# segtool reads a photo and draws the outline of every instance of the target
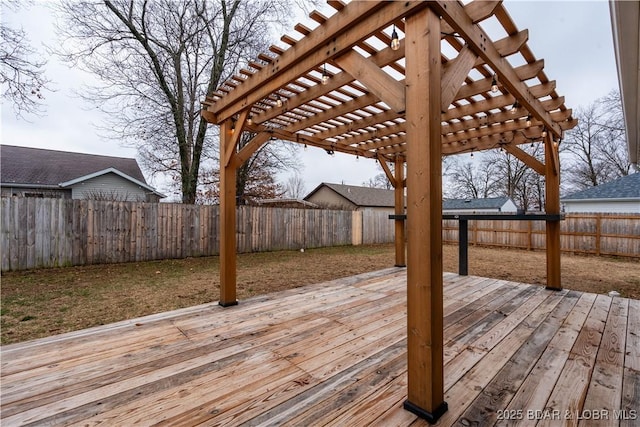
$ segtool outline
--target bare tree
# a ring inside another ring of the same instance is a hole
[[[102,190],[94,189],[95,190],[88,191],[84,193],[84,198],[87,200],[101,201],[122,202],[129,201],[142,202],[146,202],[146,197],[134,194],[128,191],[123,191],[115,189],[106,190]]]
[[[63,42],[61,54],[65,59],[94,73],[102,83],[87,90],[84,95],[110,116],[106,127],[112,135],[138,147],[143,165],[154,173],[171,174],[179,184],[183,203],[195,203],[198,192],[198,184],[203,175],[210,178],[216,174],[216,138],[200,115],[200,102],[237,69],[266,48],[271,27],[291,15],[291,5],[284,0],[180,0],[63,0],[60,10],[64,19],[58,30],[70,41]]]
[[[500,149],[491,151],[486,154],[483,161],[483,165],[490,165],[499,183],[496,189],[496,196],[506,196],[512,199],[515,204],[526,211],[544,209],[544,192],[545,184],[544,176],[540,175],[534,170],[518,159],[504,150]],[[517,147],[542,162],[544,162],[544,146],[540,143],[531,143],[531,145],[524,144]]]
[[[237,177],[236,196],[238,204],[250,204],[261,199],[271,199],[281,197],[285,194],[285,187],[276,182],[275,178],[278,171],[287,170],[297,170],[298,163],[294,144],[282,142],[274,139],[261,146],[249,160],[239,167],[236,173]],[[245,132],[240,139],[239,148],[244,147],[256,135]]]
[[[24,118],[26,114],[42,115],[42,102],[45,90],[50,90],[49,85],[50,81],[46,77],[44,71],[46,61],[39,57],[36,50],[32,47],[24,30],[12,28],[7,25],[4,19],[0,23],[0,83],[2,87],[2,99],[10,101],[17,117]],[[4,0],[0,2],[0,8],[15,11],[19,10],[19,1]],[[23,2],[22,5],[29,5],[30,2]]]
[[[236,200],[239,205],[251,204],[262,199],[271,199],[283,196],[286,191],[286,187],[276,182],[276,174],[283,170],[290,170],[297,171],[298,161],[294,145],[277,140],[271,140],[262,146],[250,159],[236,170]],[[203,183],[198,190],[196,202],[203,204],[219,204],[219,170],[211,170],[202,176]],[[246,132],[240,137],[239,148],[243,147],[256,135]]]
[[[505,196],[509,197],[521,208],[527,210],[540,210],[544,205],[544,178],[531,169],[522,162],[504,150],[500,149],[486,152],[475,163],[457,159],[451,163],[447,177],[449,185],[445,190],[446,197],[453,198],[483,198]],[[541,144],[519,145],[518,147],[532,156],[542,160],[543,152]]]
[[[497,181],[494,169],[494,165],[491,163],[485,165],[464,160],[460,158],[452,160],[448,169],[447,178],[448,185],[444,192],[446,198],[486,198],[496,195]]]
[[[565,182],[571,190],[580,190],[606,182],[621,176],[628,175],[631,167],[625,143],[625,132],[621,102],[619,93],[614,91],[608,95],[595,101],[586,107],[577,109],[578,125],[566,134],[562,144],[563,151],[567,162]]]
[[[306,186],[304,181],[300,173],[296,173],[288,178],[285,184],[285,197],[292,199],[302,199],[306,194]]]
[[[385,173],[380,173],[369,179],[369,180],[362,183],[363,186],[371,188],[377,188],[390,190],[393,189],[393,186],[387,177]]]

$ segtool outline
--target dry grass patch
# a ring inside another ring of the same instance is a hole
[[[207,257],[137,263],[88,266],[6,273],[2,275],[1,344],[27,340],[218,300],[219,276],[219,257]],[[239,299],[380,269],[394,265],[393,245],[374,246],[339,247],[308,250],[304,253],[292,251],[241,254],[238,259],[238,295]],[[640,263],[636,261],[591,257],[562,255],[562,280],[566,288],[598,293],[616,290],[624,296],[640,299]],[[469,274],[535,284],[543,284],[545,280],[545,253],[472,247],[469,251]],[[457,246],[444,246],[445,271],[457,271]]]

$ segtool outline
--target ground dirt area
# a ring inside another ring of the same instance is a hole
[[[138,263],[101,265],[3,273],[1,285],[1,330],[2,344],[13,343],[218,300],[219,272],[219,257],[206,257]],[[293,251],[241,254],[238,259],[238,299],[390,267],[394,265],[394,249],[392,245],[370,246],[351,246],[316,249],[299,252]],[[562,283],[565,288],[604,294],[615,289],[626,297],[640,299],[640,262],[636,260],[562,254]],[[469,274],[532,284],[545,284],[545,252],[469,247]],[[446,245],[444,249],[444,270],[457,272],[457,246]]]

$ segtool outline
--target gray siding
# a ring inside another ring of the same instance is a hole
[[[305,200],[316,204],[319,206],[332,209],[351,210],[356,210],[357,206],[334,191],[326,187],[322,187],[310,197]]]
[[[115,201],[122,201],[143,202],[148,200],[147,194],[147,190],[113,173],[109,173],[79,183],[72,186],[72,199],[85,199]]]
[[[10,197],[14,196],[19,197],[34,197],[57,198],[70,199],[72,195],[71,190],[61,189],[44,189],[40,188],[18,187],[5,186],[1,188],[1,197]]]

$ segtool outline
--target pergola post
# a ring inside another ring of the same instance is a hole
[[[404,161],[400,156],[396,156],[394,173],[395,177],[394,183],[395,211],[395,260],[396,258],[395,267],[406,267],[405,244],[405,221],[403,218],[405,206],[404,199],[404,190],[405,186],[404,181]]]
[[[545,152],[545,210],[547,214],[560,214],[560,169],[559,160],[556,143],[550,133],[545,138],[544,142]],[[561,279],[560,261],[561,255],[560,228],[560,220],[546,220],[546,247],[547,281],[546,288],[552,290],[562,290]]]
[[[226,120],[221,124],[220,133],[220,157],[221,161],[220,168],[220,242],[220,295],[219,304],[224,307],[237,305],[236,288],[236,168],[233,161],[228,161],[232,155],[231,150],[235,150],[232,125],[231,120]]]
[[[441,126],[441,82],[440,17],[429,8],[425,8],[407,17],[405,29],[406,87],[407,197],[408,252],[407,275],[408,397],[404,404],[405,408],[432,423],[436,422],[448,409],[444,397],[443,352],[443,276],[442,253]]]

